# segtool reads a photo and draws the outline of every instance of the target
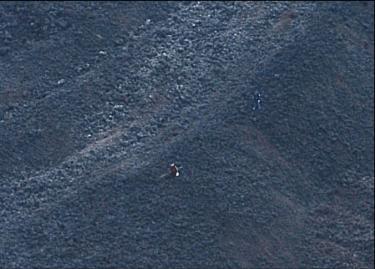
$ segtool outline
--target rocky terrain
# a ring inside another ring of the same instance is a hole
[[[0,10],[0,268],[374,268],[374,235],[374,2],[1,2]],[[167,174],[171,162],[181,167],[181,176],[175,178]]]

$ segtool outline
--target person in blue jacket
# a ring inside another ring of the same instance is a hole
[[[260,110],[261,108],[261,94],[258,92],[256,92],[253,97],[254,104],[253,108],[254,112],[256,110]]]

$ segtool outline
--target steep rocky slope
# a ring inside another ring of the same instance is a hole
[[[42,3],[5,2],[0,5],[0,192],[1,211],[0,232],[0,268],[111,268],[116,267],[151,268],[334,268],[373,267],[374,149],[373,115],[374,79],[374,15],[372,2],[267,3],[257,2],[116,2],[82,3],[78,2]],[[165,176],[172,161],[183,167],[179,178]],[[257,92],[261,97],[260,110],[255,107]]]

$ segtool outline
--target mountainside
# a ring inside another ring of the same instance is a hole
[[[0,233],[0,268],[348,268],[373,268],[374,258],[374,27],[374,2],[31,2],[1,2],[0,7]],[[172,162],[181,168],[179,177],[168,176],[168,167]]]

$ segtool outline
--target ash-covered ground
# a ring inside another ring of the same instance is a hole
[[[374,256],[374,102],[374,2],[12,2],[0,3],[0,268],[373,268]],[[165,176],[172,162],[181,167],[179,177]]]

